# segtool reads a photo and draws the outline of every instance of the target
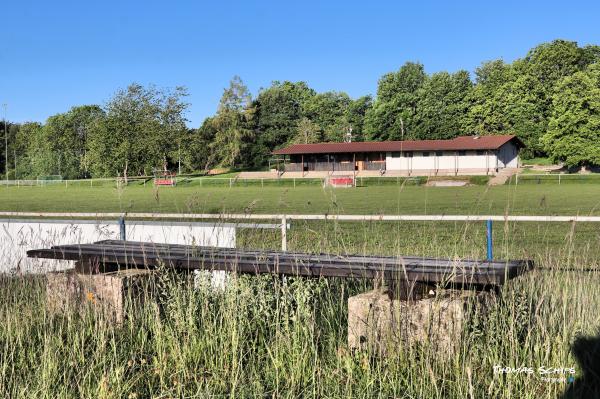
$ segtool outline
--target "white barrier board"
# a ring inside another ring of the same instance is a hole
[[[73,267],[73,262],[44,259],[32,259],[27,257],[26,252],[31,249],[48,248],[54,245],[89,243],[102,240],[119,238],[119,225],[114,222],[98,221],[52,221],[0,220],[0,273],[43,273],[56,270],[62,270]],[[165,222],[157,223],[128,221],[126,225],[127,239],[133,241],[142,241],[160,243],[196,245],[235,248],[235,227],[193,223],[173,223]]]

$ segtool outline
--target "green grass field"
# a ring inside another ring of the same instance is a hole
[[[349,353],[346,343],[348,297],[372,288],[372,282],[335,279],[287,279],[247,276],[237,279],[226,291],[197,290],[163,270],[155,277],[161,296],[145,299],[122,326],[112,326],[95,312],[51,314],[45,308],[45,286],[41,278],[0,279],[0,397],[89,397],[112,398],[172,397],[457,398],[555,398],[572,389],[566,397],[595,397],[592,391],[585,393],[587,379],[600,355],[600,319],[596,311],[600,306],[600,225],[587,223],[496,223],[493,230],[496,258],[534,258],[536,269],[506,285],[483,319],[476,319],[465,328],[458,350],[448,358],[439,355],[430,341],[402,348],[384,359],[369,353]],[[352,189],[325,190],[318,186],[286,187],[200,187],[154,188],[139,186],[120,189],[109,187],[16,187],[0,189],[0,211],[105,211],[302,213],[403,214],[525,214],[600,215],[600,184],[525,184],[517,186],[445,188],[385,185]],[[482,222],[293,222],[288,235],[289,249],[309,252],[391,254],[481,258],[485,253],[485,230]],[[539,374],[495,376],[493,369],[496,365],[513,367],[576,368],[576,384],[544,381]],[[243,230],[237,232],[237,246],[252,248],[279,248],[279,230]]]
[[[523,159],[522,158],[521,163],[525,165],[552,165],[553,163],[550,158],[545,158],[537,157],[539,158]]]
[[[591,215],[600,215],[600,185],[592,184],[524,184],[516,186],[503,186],[437,187],[385,185],[344,189],[324,189],[319,186],[277,187],[246,186],[222,187],[164,187],[157,189],[137,185],[121,189],[110,187],[69,187],[59,186],[37,187],[9,187],[0,189],[0,211],[44,211],[103,212],[195,212],[217,213],[226,212],[277,213],[412,214],[476,214]]]

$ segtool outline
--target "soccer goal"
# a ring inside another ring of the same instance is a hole
[[[329,176],[325,179],[324,184],[325,186],[336,187],[334,188],[343,187],[341,188],[350,187],[355,187],[355,179],[353,175],[336,175],[334,176]]]
[[[45,175],[41,176],[38,176],[36,180],[36,185],[45,186],[45,185],[62,183],[61,182],[63,181],[63,176],[61,175]]]
[[[168,169],[158,170],[153,170],[154,180],[154,186],[176,186],[176,173],[166,170]]]

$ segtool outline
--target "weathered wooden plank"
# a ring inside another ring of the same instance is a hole
[[[261,274],[262,273],[318,277],[372,278],[386,280],[405,280],[432,283],[449,283],[491,285],[502,285],[505,281],[523,273],[534,265],[531,261],[488,261],[410,257],[375,256],[353,255],[347,256],[268,251],[258,251],[222,248],[107,240],[91,244],[65,245],[44,249],[28,251],[28,256],[32,257],[71,260],[121,265],[125,267],[156,267],[162,264],[181,269],[223,270],[232,272]]]
[[[111,240],[109,241],[102,241],[95,244],[85,244],[69,246],[60,246],[65,249],[78,249],[82,251],[99,251],[122,250],[134,253],[140,252],[145,253],[157,253],[167,256],[197,256],[201,254],[205,256],[212,254],[220,256],[228,253],[237,257],[263,257],[276,256],[280,258],[289,258],[323,262],[330,262],[354,264],[390,264],[398,266],[415,264],[421,266],[450,267],[468,267],[479,266],[486,269],[499,269],[503,271],[509,265],[524,261],[494,261],[454,259],[444,259],[421,257],[402,257],[362,256],[354,255],[342,256],[327,254],[316,254],[268,251],[257,251],[222,248],[161,244],[152,244]]]
[[[63,246],[51,250],[57,254],[47,256],[54,257],[60,257],[60,252],[69,253],[107,256],[113,254],[128,254],[137,258],[149,255],[161,256],[167,259],[184,259],[192,261],[205,260],[207,259],[217,261],[223,258],[239,261],[247,259],[255,261],[262,261],[270,259],[276,259],[280,262],[286,261],[318,263],[331,265],[333,267],[337,265],[346,265],[355,267],[359,265],[378,266],[392,266],[396,269],[410,268],[414,266],[459,269],[468,269],[476,272],[478,267],[488,273],[500,271],[504,272],[506,268],[511,266],[514,262],[491,263],[487,262],[475,262],[451,260],[435,260],[414,258],[409,260],[405,258],[400,260],[396,259],[383,260],[379,259],[369,262],[367,258],[361,258],[360,262],[339,257],[330,257],[324,258],[306,254],[277,254],[273,256],[269,254],[250,254],[242,252],[211,251],[203,251],[196,247],[193,251],[172,253],[145,248],[141,249],[137,248],[124,249],[100,247],[93,245]],[[34,251],[30,251],[33,257]],[[523,262],[517,262],[517,265]]]
[[[317,269],[325,267],[331,269],[336,275],[345,276],[358,272],[364,275],[388,275],[395,274],[401,278],[404,270],[413,276],[416,268],[422,274],[436,274],[440,276],[454,276],[455,281],[460,275],[460,280],[464,280],[471,276],[471,280],[489,283],[493,280],[498,280],[498,271],[493,269],[461,268],[428,268],[424,265],[406,265],[400,269],[396,264],[392,269],[387,265],[349,265],[345,263],[340,264],[329,261],[323,264],[309,260],[305,260],[273,259],[268,258],[262,259],[245,259],[241,257],[218,257],[214,254],[208,257],[176,256],[169,256],[151,251],[146,251],[137,254],[132,251],[115,253],[115,250],[108,251],[104,249],[98,251],[91,248],[83,248],[73,249],[63,247],[45,251],[47,253],[29,254],[35,256],[77,260],[83,257],[94,257],[103,262],[140,265],[154,265],[165,262],[175,267],[192,268],[207,268],[207,262],[212,269],[218,269],[217,264],[222,263],[230,263],[244,265],[246,270],[249,263],[257,271],[256,265],[262,263],[270,267],[267,271],[274,271],[278,267],[295,268],[295,273],[314,275],[314,271],[299,272],[298,269],[303,267]],[[509,277],[513,274],[511,268],[507,269]],[[437,276],[436,280],[442,278]],[[325,274],[322,270],[321,275]]]
[[[145,259],[149,257],[161,258],[164,260],[193,263],[200,262],[222,262],[227,261],[251,263],[264,262],[276,262],[280,264],[288,263],[313,265],[317,264],[334,268],[355,268],[366,267],[384,270],[393,270],[401,272],[405,269],[412,270],[417,267],[422,270],[433,267],[437,270],[447,270],[464,272],[476,272],[490,274],[504,273],[504,266],[501,270],[497,266],[489,268],[474,266],[470,268],[455,262],[439,262],[432,265],[427,262],[422,262],[418,259],[403,263],[397,262],[391,263],[369,262],[353,263],[338,258],[328,259],[317,259],[309,257],[291,256],[249,256],[245,254],[224,254],[219,252],[178,254],[168,254],[155,251],[130,249],[125,251],[121,251],[114,249],[97,249],[93,246],[72,248],[63,246],[59,249],[43,250],[47,252],[43,257],[62,257],[68,254],[76,258],[81,255],[107,257],[120,255],[134,259]],[[30,255],[41,257],[41,253],[34,255],[33,250]]]

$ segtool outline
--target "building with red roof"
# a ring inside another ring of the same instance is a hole
[[[302,176],[310,172],[341,173],[371,171],[380,174],[413,176],[494,174],[504,168],[517,168],[519,164],[519,150],[524,147],[522,141],[513,135],[496,135],[492,136],[461,136],[448,140],[414,140],[402,141],[296,144],[274,151],[284,162],[284,172],[301,172]]]

